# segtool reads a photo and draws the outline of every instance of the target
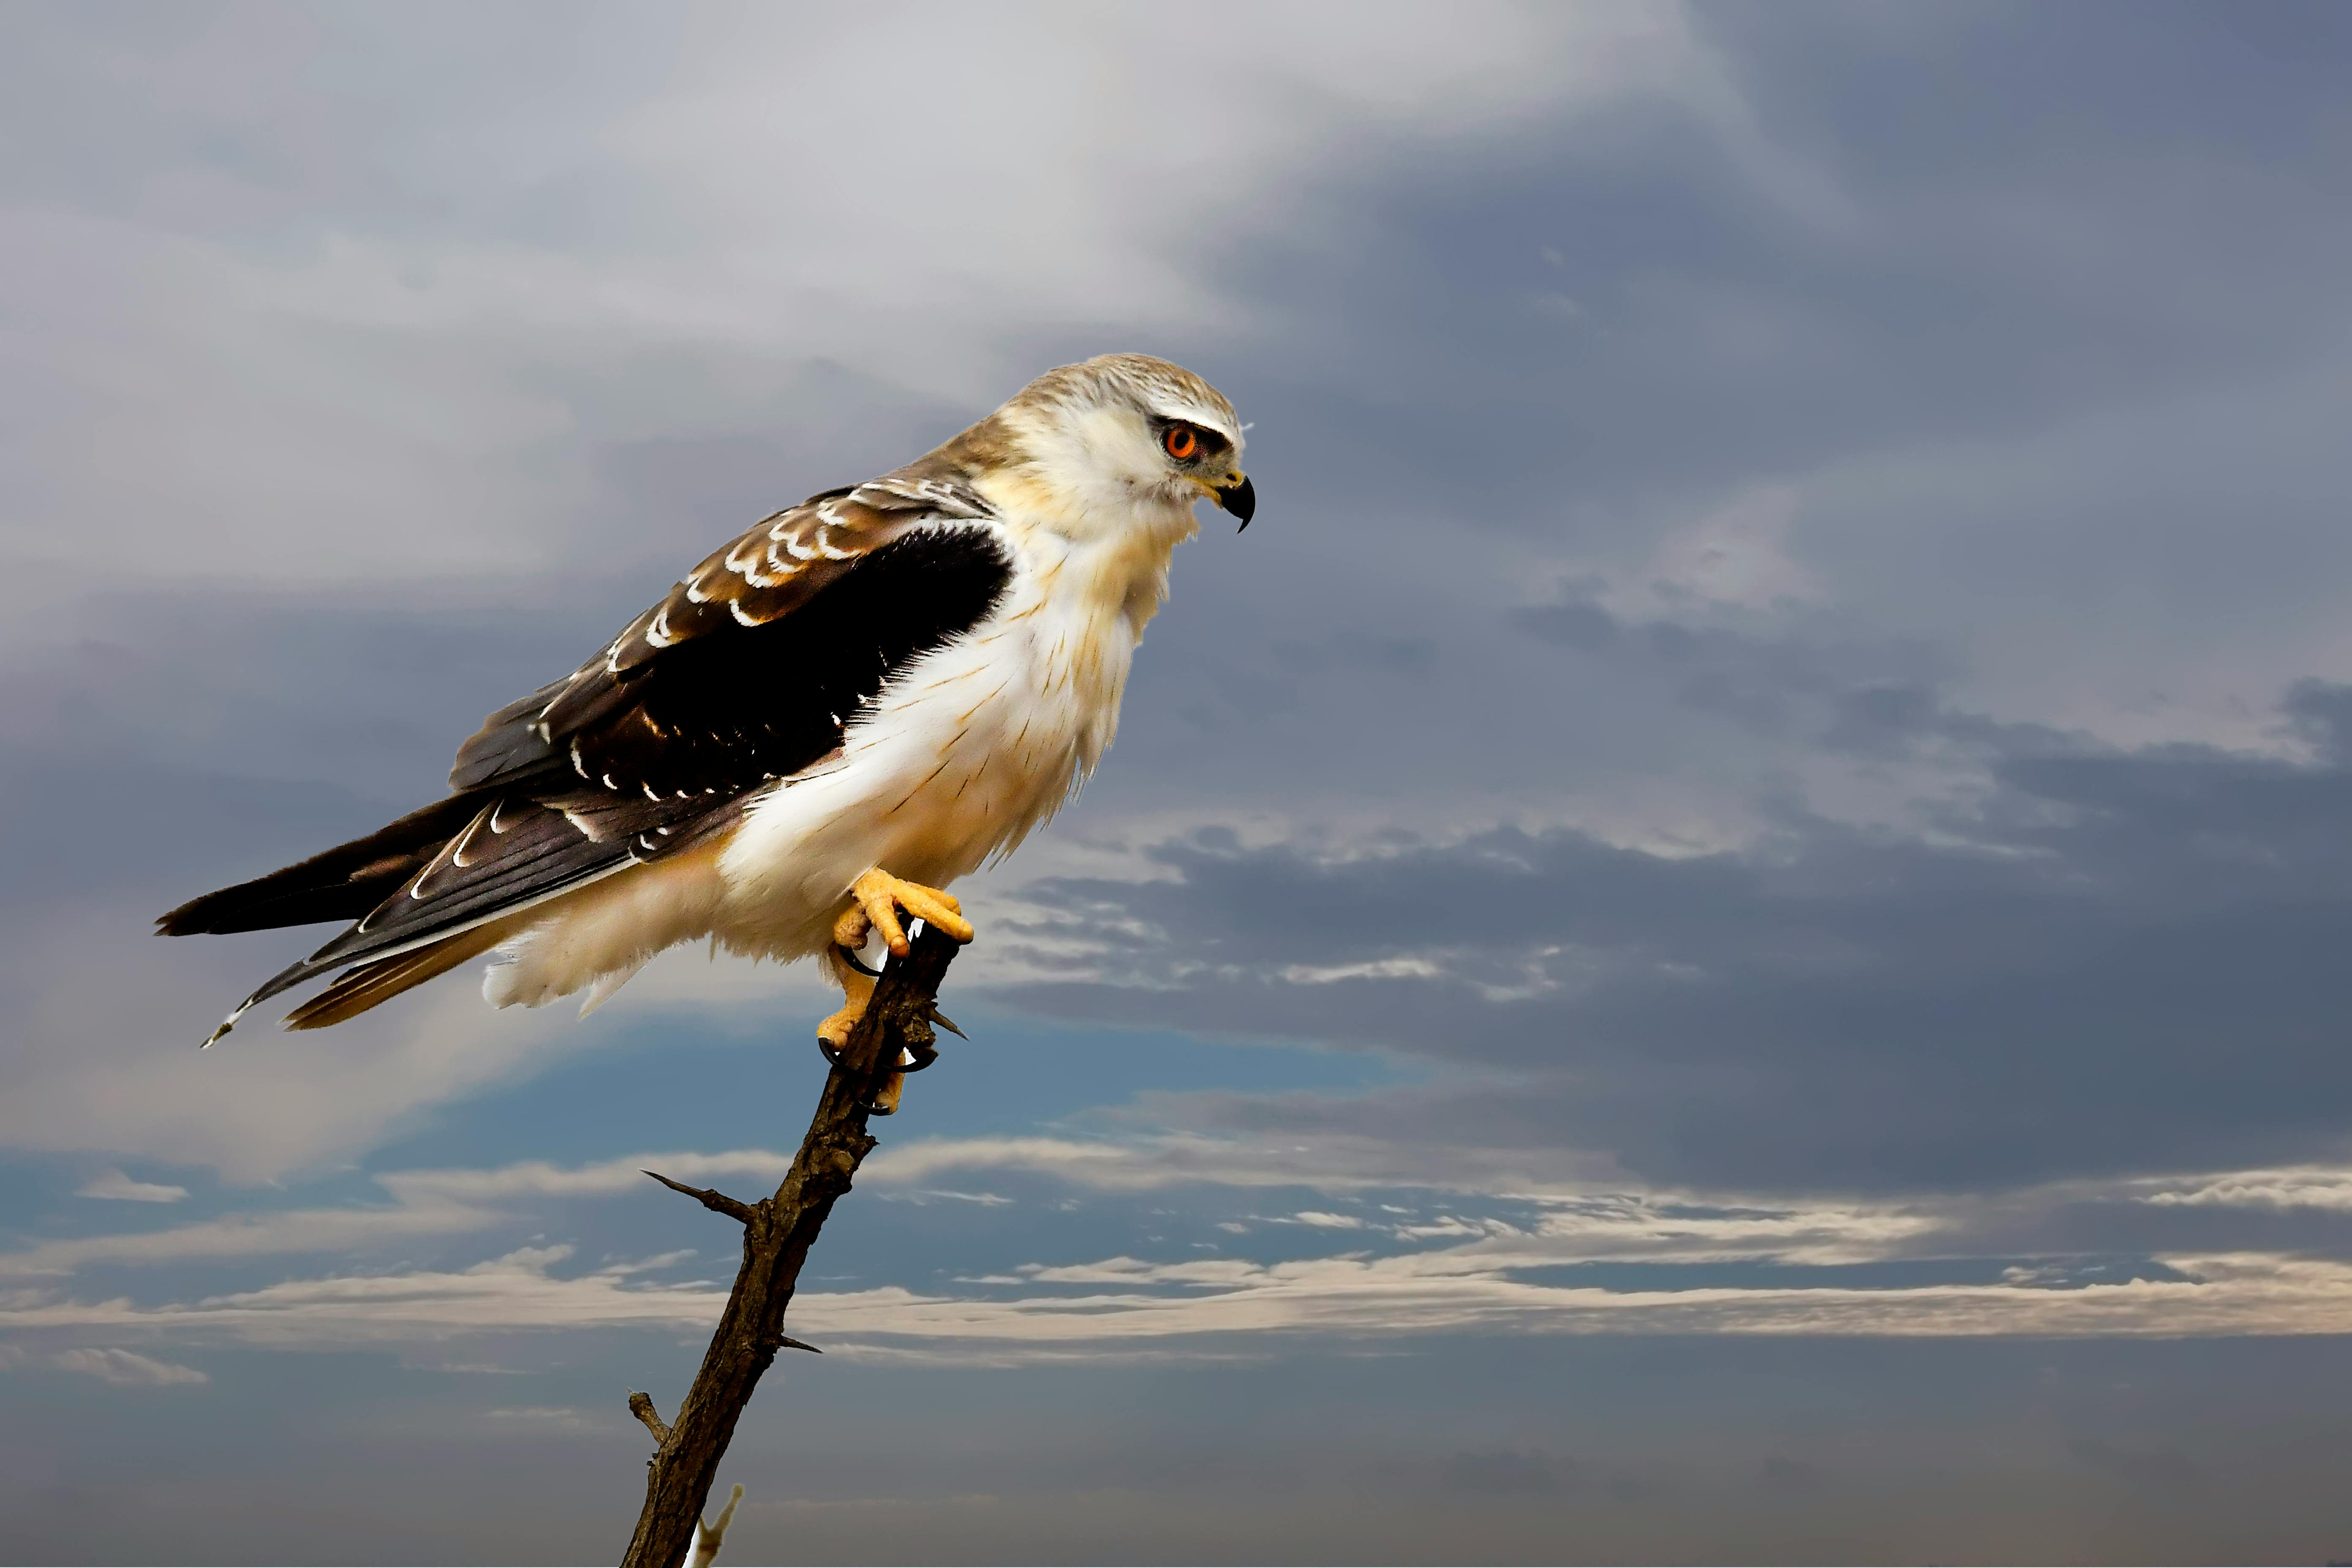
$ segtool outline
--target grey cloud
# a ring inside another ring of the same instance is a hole
[[[2342,910],[2352,875],[2339,826],[2352,810],[2352,770],[2194,747],[2033,752],[2026,736],[1991,763],[1990,787],[1972,810],[1941,812],[1935,840],[1849,827],[1790,810],[1752,850],[1677,858],[1613,846],[1573,830],[1507,830],[1336,858],[1286,844],[1255,850],[1213,830],[1160,845],[1152,857],[1176,877],[1136,885],[1072,879],[1031,887],[1029,897],[1067,912],[1043,929],[1097,932],[1098,984],[1030,988],[1026,1002],[1067,1016],[1162,1023],[1375,1047],[1429,1063],[1439,1081],[1387,1113],[1358,1104],[1257,1113],[1357,1120],[1395,1136],[1437,1105],[1466,1134],[1604,1149],[1651,1179],[1881,1186],[1964,1184],[2277,1158],[2334,1147],[2352,1110],[2352,1069],[2333,1042],[2351,998],[2336,955],[2352,937]],[[2293,697],[2297,721],[2332,749],[2340,693],[2307,685]],[[1510,1092],[1445,1085],[1446,1072],[1524,1074]]]
[[[1588,601],[1564,600],[1559,603],[1515,609],[1509,617],[1514,625],[1540,640],[1587,652],[1596,652],[1613,645],[1624,631],[1616,618],[1601,606]]]
[[[1996,55],[2018,47],[2011,28],[1948,13],[1932,46],[1897,47],[1828,7],[1777,11],[1768,28],[1709,9],[1701,25],[1748,45],[1738,82],[1760,110],[1744,141],[1694,135],[1690,121],[1656,104],[1633,104],[1602,132],[1564,124],[1513,159],[1479,145],[1432,150],[1360,195],[1394,264],[1342,268],[1311,245],[1258,261],[1277,275],[1255,282],[1301,301],[1291,328],[1366,370],[1410,363],[1439,391],[1413,434],[1432,447],[1412,498],[1443,511],[1469,487],[1510,527],[1544,527],[1565,511],[1557,479],[1573,476],[1575,501],[1641,500],[1670,474],[1686,485],[1808,469],[1826,459],[1934,434],[2023,432],[2084,407],[2305,356],[2305,312],[2334,296],[2336,264],[2352,240],[2339,204],[2296,199],[2340,184],[2339,127],[2315,124],[2310,139],[2232,137],[2228,91],[2263,92],[2214,18],[2216,81],[2197,95],[2200,167],[2184,178],[2175,141],[2098,136],[2055,163],[2014,139],[2020,122],[2142,111],[2137,69],[2106,52],[2117,13],[2087,7],[2035,37],[2034,48],[2063,42],[2080,68],[2031,79],[2004,68],[2001,136],[1991,141],[1983,102],[1948,120],[1906,112],[1843,135],[1834,116],[1914,93],[1951,94],[1953,47]],[[1818,223],[1772,205],[1743,151],[1773,147],[1842,190],[1853,219]],[[1528,289],[1564,276],[1585,310],[1576,324],[1531,331],[1522,303]],[[1370,396],[1332,407],[1313,437],[1377,437],[1394,428]],[[1391,476],[1387,464],[1333,461],[1320,467]]]
[[[1710,624],[1704,605],[1692,618],[1621,616],[1601,601],[1606,584],[1571,578],[1549,601],[1513,607],[1507,622],[1529,638],[1599,663],[1615,681],[1655,690],[1660,699],[1765,737],[1840,752],[1882,753],[1932,736],[1979,739],[1993,727],[1980,716],[1949,712],[1938,687],[1953,674],[1951,659],[1926,643],[1887,637],[1858,637],[1850,627],[1803,625],[1738,626]]]
[[[1636,563],[1655,538],[1753,483],[1788,483],[1798,496],[1790,545],[1842,608],[1911,638],[1979,710],[2144,738],[2155,724],[2209,738],[2293,674],[2327,668],[2347,564],[2338,514],[2351,481],[2329,419],[2347,380],[2336,321],[2352,230],[2341,221],[2341,123],[2314,107],[2311,62],[2287,69],[2215,17],[2193,22],[2129,62],[2108,47],[2122,14],[2094,5],[2023,42],[2021,16],[1949,11],[1858,26],[1847,8],[1777,10],[1769,27],[1708,8],[1700,26],[1727,41],[1759,130],[1850,195],[1851,225],[1802,223],[1759,200],[1750,170],[1656,105],[1535,138],[1511,159],[1481,145],[1433,151],[1349,192],[1361,213],[1331,244],[1234,249],[1236,286],[1292,301],[1286,349],[1317,369],[1252,365],[1283,411],[1262,442],[1269,498],[1288,467],[1346,521],[1334,539],[1440,580],[1483,557],[1489,580],[1446,607],[1444,639],[1486,687],[1478,714],[1540,715],[1582,742],[1549,763],[1573,789],[1605,755],[1638,771],[1751,770],[1753,752],[1717,738],[1669,750],[1654,713],[1627,711],[1585,673],[1545,686],[1514,669],[1525,653],[1471,631],[1526,601],[1494,589],[1528,564]],[[1531,331],[1517,302],[1528,279],[1567,271],[1589,313],[1574,332]],[[1228,658],[1266,616],[1222,618],[1193,592],[1199,635],[1166,630],[1187,663]],[[1283,624],[1318,597],[1358,617],[1401,613],[1279,562]],[[1416,725],[1448,731],[1436,756],[1484,744],[1490,765],[1446,785],[1474,789],[1544,764],[1417,713]],[[1599,644],[1624,631],[1571,598],[1528,614],[1553,637]],[[2161,135],[2094,132],[2148,119],[2145,71],[2211,79],[2167,101]],[[1346,722],[1304,721],[1323,756],[1377,723],[1332,693],[1310,694]],[[1688,681],[1693,700],[1769,720],[1748,689]],[[2064,74],[2020,73],[2046,44],[2073,63]],[[2055,160],[2033,150],[2059,126],[2084,132]],[[1394,759],[1400,780],[1425,773],[1419,759]]]

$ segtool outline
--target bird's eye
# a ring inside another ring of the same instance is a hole
[[[1189,460],[1198,455],[1201,449],[1201,443],[1197,433],[1188,426],[1177,425],[1170,426],[1163,438],[1164,447],[1171,457],[1179,460]]]

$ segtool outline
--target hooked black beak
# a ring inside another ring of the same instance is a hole
[[[1246,476],[1236,476],[1236,481],[1229,486],[1213,487],[1212,492],[1218,505],[1240,521],[1236,532],[1245,531],[1255,513],[1255,497],[1253,482]]]

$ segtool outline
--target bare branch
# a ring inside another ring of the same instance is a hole
[[[695,1197],[706,1206],[747,1225],[751,1223],[753,1212],[752,1206],[711,1189],[696,1188],[674,1181],[659,1173],[647,1170],[641,1173],[676,1192]]]
[[[934,1024],[938,988],[958,948],[952,940],[926,925],[914,932],[908,954],[889,960],[860,1020],[837,1056],[798,1154],[773,1195],[751,1205],[645,1173],[743,1224],[743,1262],[698,1374],[668,1428],[656,1428],[650,1398],[630,1406],[662,1439],[649,1465],[646,1500],[622,1568],[685,1568],[715,1475],[741,1413],[780,1349],[815,1350],[782,1333],[782,1325],[803,1263],[835,1201],[847,1191],[863,1158],[877,1145],[866,1128],[886,1089],[895,1096],[899,1064],[926,1065],[937,1055]],[[713,1551],[730,1516],[724,1512],[705,1539]]]
[[[643,1392],[631,1391],[627,1401],[628,1408],[651,1432],[657,1445],[666,1445],[669,1438],[671,1429],[660,1417],[650,1395]]]

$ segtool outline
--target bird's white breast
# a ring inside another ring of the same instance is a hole
[[[1188,515],[1174,526],[1075,540],[1051,530],[1010,528],[1015,567],[998,609],[968,635],[919,658],[887,686],[866,714],[849,728],[838,760],[777,786],[754,805],[719,860],[726,889],[717,932],[730,946],[784,957],[816,951],[852,880],[870,868],[941,887],[1013,847],[1066,800],[1110,744],[1135,646],[1163,590],[1171,551],[1191,529]]]

